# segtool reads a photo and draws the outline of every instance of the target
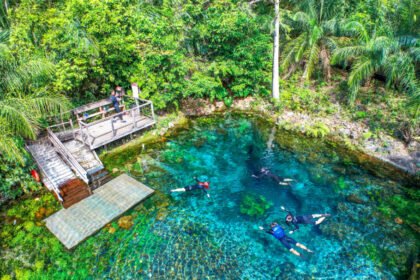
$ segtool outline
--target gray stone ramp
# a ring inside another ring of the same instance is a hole
[[[124,173],[95,190],[92,195],[68,208],[59,211],[45,219],[47,228],[64,244],[66,248],[70,249],[76,246],[88,237],[94,234],[104,226],[152,194],[154,190],[125,174]]]

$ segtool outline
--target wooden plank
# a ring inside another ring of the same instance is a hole
[[[67,209],[63,209],[49,217],[45,219],[47,228],[69,249],[73,248],[79,244],[84,240],[95,233],[107,224],[152,194],[154,190],[141,183],[125,174],[122,174],[94,191],[93,195],[72,206]]]
[[[75,114],[79,114],[84,112],[98,108],[102,106],[106,106],[111,104],[112,102],[109,100],[111,99],[102,99],[102,100],[95,102],[90,103],[79,107],[74,109],[73,111]]]
[[[122,133],[118,134],[113,137],[109,137],[107,138],[101,139],[101,141],[93,145],[92,144],[92,149],[96,149],[96,148],[100,147],[117,140],[129,135],[133,133],[141,130],[151,126],[155,124],[155,122],[150,120],[145,122],[144,122],[142,126],[138,127],[135,128]]]

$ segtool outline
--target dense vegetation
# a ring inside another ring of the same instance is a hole
[[[23,139],[33,139],[42,123],[42,116],[60,111],[70,106],[66,100],[74,105],[105,97],[114,86],[121,85],[127,88],[131,82],[137,82],[142,91],[140,96],[153,100],[156,108],[167,111],[177,109],[182,98],[197,97],[222,100],[229,106],[234,98],[252,95],[270,96],[273,4],[268,1],[238,1],[234,0],[192,1],[72,0],[66,1],[28,0],[2,1],[0,13],[0,126],[2,132],[0,136],[1,200],[14,197],[28,188],[26,170],[32,166],[22,149]],[[312,102],[311,95],[327,94],[327,103],[337,100],[356,118],[365,120],[376,129],[387,129],[409,142],[416,133],[420,100],[418,77],[420,55],[419,40],[419,7],[414,0],[391,1],[377,0],[345,0],[301,1],[281,1],[280,59],[282,83],[280,104],[287,104],[291,97],[295,96],[304,103]],[[24,170],[15,171],[17,166],[25,166]]]

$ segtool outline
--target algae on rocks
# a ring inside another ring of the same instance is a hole
[[[248,194],[243,195],[240,205],[240,213],[249,216],[253,218],[259,217],[264,215],[269,208],[272,207],[273,203],[271,201],[267,201],[267,200],[264,196],[251,193],[246,193]]]

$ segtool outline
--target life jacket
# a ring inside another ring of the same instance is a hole
[[[209,189],[209,183],[207,182],[199,182],[198,184],[206,189]]]
[[[272,235],[278,239],[280,239],[284,237],[285,235],[283,228],[279,225],[278,225],[273,228],[272,229]]]
[[[30,171],[32,177],[33,177],[36,182],[40,182],[40,177],[37,171],[33,169]]]

